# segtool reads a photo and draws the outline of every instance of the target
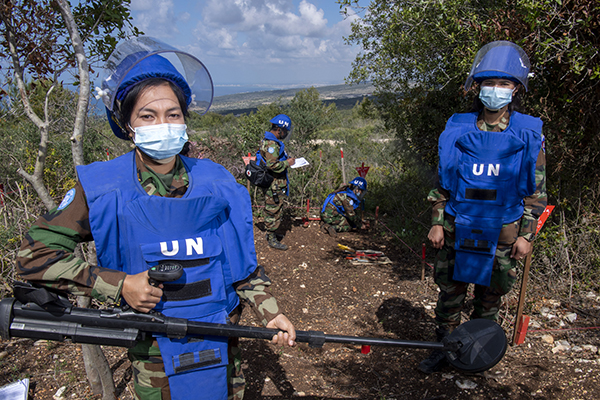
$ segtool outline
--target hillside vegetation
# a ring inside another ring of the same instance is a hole
[[[425,240],[429,227],[430,207],[425,197],[435,182],[436,165],[419,158],[407,142],[396,138],[396,133],[386,127],[372,100],[366,98],[349,110],[339,110],[334,103],[325,103],[316,87],[297,91],[289,102],[278,101],[258,106],[256,111],[241,115],[210,113],[202,117],[193,114],[189,119],[191,155],[211,159],[225,166],[241,184],[247,185],[243,172],[243,156],[255,153],[270,118],[282,112],[291,116],[294,126],[287,148],[291,156],[307,158],[311,165],[290,171],[291,196],[285,200],[287,217],[306,216],[306,206],[309,201],[311,215],[317,214],[326,195],[342,184],[344,175],[347,181],[357,175],[356,167],[363,165],[370,167],[367,177],[369,188],[365,210],[367,216],[378,216],[392,232],[391,239],[417,250]],[[558,205],[536,242],[531,277],[532,283],[542,289],[557,291],[568,297],[575,291],[598,290],[597,274],[600,266],[597,204],[599,199],[600,187],[591,187],[582,197],[569,197],[563,192],[560,199],[553,195],[555,182],[549,181],[550,203]],[[14,260],[24,233],[35,219],[46,210],[30,186],[16,172],[17,168],[31,169],[36,149],[36,128],[18,115],[20,110],[16,106],[6,116],[2,127],[2,150],[5,154],[0,165],[3,194],[1,207],[3,223],[0,229],[0,254],[2,281],[7,282],[14,277]],[[53,128],[45,174],[45,182],[51,190],[52,196],[57,203],[76,180],[69,153],[69,136],[64,134],[61,124],[57,123]],[[103,117],[88,121],[85,157],[87,163],[115,157],[131,149],[131,145],[115,138]],[[56,93],[55,120],[67,122],[73,117],[68,113],[75,99],[69,91]],[[262,201],[261,191],[250,188],[253,203],[260,206]],[[2,295],[8,292],[8,285],[2,285]],[[342,170],[341,149],[346,169]]]

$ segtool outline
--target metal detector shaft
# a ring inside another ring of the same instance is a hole
[[[122,310],[118,308],[104,310],[70,307],[42,307],[33,303],[22,304],[14,298],[7,298],[0,301],[0,334],[1,338],[17,337],[36,338],[62,341],[66,339],[81,343],[102,344],[131,347],[146,334],[158,333],[174,338],[181,338],[185,336],[219,336],[252,338],[269,340],[280,331],[273,329],[234,325],[199,322],[165,316],[159,313],[140,313],[133,310]],[[319,331],[296,331],[296,341],[309,343],[313,347],[321,347],[325,342],[383,346],[391,346],[456,351],[459,347],[457,343],[444,344],[435,342],[395,340],[395,339],[329,335]]]
[[[148,335],[161,335],[177,339],[189,336],[217,336],[255,338],[269,340],[280,331],[272,329],[234,325],[199,322],[180,318],[168,317],[158,312],[140,313],[130,308],[92,309],[75,307],[62,295],[19,282],[12,287],[16,298],[7,298],[0,300],[0,338],[18,337],[62,341],[68,339],[76,343],[131,347]],[[318,331],[296,331],[296,341],[308,343],[312,347],[322,347],[325,342],[442,350],[452,367],[469,372],[478,372],[491,368],[504,356],[507,346],[507,341],[503,329],[492,320],[476,319],[461,324],[441,342],[409,341],[394,339],[331,335]],[[172,272],[170,267],[167,272]]]
[[[326,334],[319,331],[308,331],[296,330],[296,341],[307,343],[312,347],[321,347],[325,343],[340,343],[361,345],[382,346],[387,346],[455,351],[460,347],[455,343],[444,344],[439,342],[411,341],[384,338],[362,337]],[[217,324],[188,321],[188,333],[194,335],[206,335],[227,336],[253,338],[270,340],[279,331],[274,329],[255,327]]]

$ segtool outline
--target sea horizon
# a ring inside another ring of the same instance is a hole
[[[314,87],[316,88],[324,86],[337,85],[343,85],[344,81],[339,83],[293,84],[271,85],[273,84],[252,84],[248,85],[236,84],[214,84],[214,97],[255,92],[264,91],[268,91],[283,90],[305,88]]]

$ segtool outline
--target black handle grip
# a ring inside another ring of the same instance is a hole
[[[183,268],[181,264],[170,261],[162,262],[155,266],[151,267],[148,271],[149,279],[149,283],[154,286],[158,286],[162,282],[169,282],[174,281],[178,279],[182,276],[183,272]]]

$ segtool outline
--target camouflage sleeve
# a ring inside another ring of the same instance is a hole
[[[542,214],[547,204],[546,181],[546,162],[544,149],[542,148],[539,153],[536,164],[535,178],[536,182],[536,190],[533,195],[524,198],[524,213],[520,223],[519,236],[524,237],[530,241],[534,238],[538,220]]]
[[[444,225],[444,211],[447,199],[450,197],[448,192],[441,188],[435,188],[430,191],[426,199],[431,203],[432,207],[432,225]]]
[[[333,201],[338,207],[342,207],[344,210],[346,218],[352,227],[356,227],[360,225],[360,217],[355,211],[354,207],[350,202],[350,197],[343,193],[339,193],[334,197]]]
[[[263,266],[258,265],[257,269],[245,280],[234,284],[237,293],[240,298],[250,304],[255,314],[264,326],[270,321],[278,315],[282,313],[275,298],[273,297],[268,288],[271,284],[271,280],[267,277]]]
[[[263,140],[260,151],[262,156],[266,160],[267,168],[275,173],[283,173],[289,166],[289,162],[286,160],[283,161],[278,159],[279,155],[280,148],[277,142],[270,140]]]
[[[75,256],[74,250],[78,243],[89,241],[93,240],[89,225],[89,211],[82,187],[78,182],[74,188],[75,195],[71,203],[61,209],[56,208],[39,218],[33,225],[25,236],[17,257],[17,272],[23,279],[66,291],[76,295],[87,295],[104,302],[117,302],[126,273],[93,265]]]

